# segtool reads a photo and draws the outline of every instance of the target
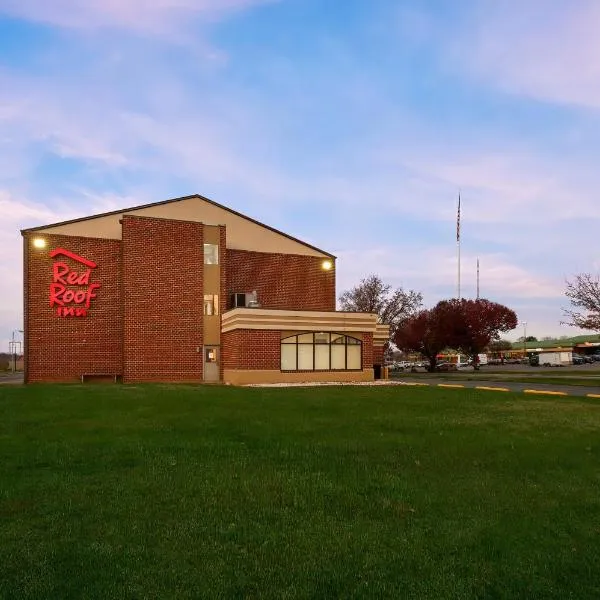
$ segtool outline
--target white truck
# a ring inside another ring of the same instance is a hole
[[[459,354],[457,356],[457,367],[460,369],[472,365],[472,360],[469,360],[467,356]],[[486,353],[481,353],[477,355],[477,362],[479,366],[486,365],[488,364],[488,357]]]
[[[563,366],[572,364],[572,351],[552,351],[550,352],[541,352],[538,354],[539,366]]]

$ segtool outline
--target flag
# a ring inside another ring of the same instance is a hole
[[[459,192],[458,203],[457,218],[456,231],[456,235],[457,243],[461,242],[460,241],[460,214],[461,210],[460,205],[460,194]]]

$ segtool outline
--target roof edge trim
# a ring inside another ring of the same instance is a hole
[[[228,212],[285,237],[293,241],[318,252],[333,259],[338,258],[330,253],[308,243],[241,213],[199,194],[191,194],[193,195],[184,196],[151,203],[92,215],[64,221],[19,230],[22,236],[39,231],[44,229],[77,223],[103,217],[121,214],[131,211],[144,209],[190,199],[197,198]]]

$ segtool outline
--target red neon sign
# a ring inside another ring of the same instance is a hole
[[[62,248],[57,248],[49,253],[52,258],[63,255],[89,268],[82,271],[76,271],[63,261],[54,261],[52,268],[52,280],[49,291],[50,307],[57,307],[56,314],[61,317],[73,316],[78,317],[86,317],[92,301],[96,296],[95,290],[101,287],[99,283],[90,283],[92,269],[97,267],[96,263]],[[80,286],[75,289],[67,286]]]

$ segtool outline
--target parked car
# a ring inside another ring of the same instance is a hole
[[[584,356],[577,354],[573,354],[572,359],[573,366],[574,365],[581,365],[585,363],[586,362],[584,358]]]
[[[437,363],[436,367],[436,371],[440,372],[457,371],[457,366],[455,363],[445,362],[440,362],[442,363]]]
[[[600,354],[593,354],[589,356],[592,358],[590,359],[595,362],[599,362],[600,360]]]

